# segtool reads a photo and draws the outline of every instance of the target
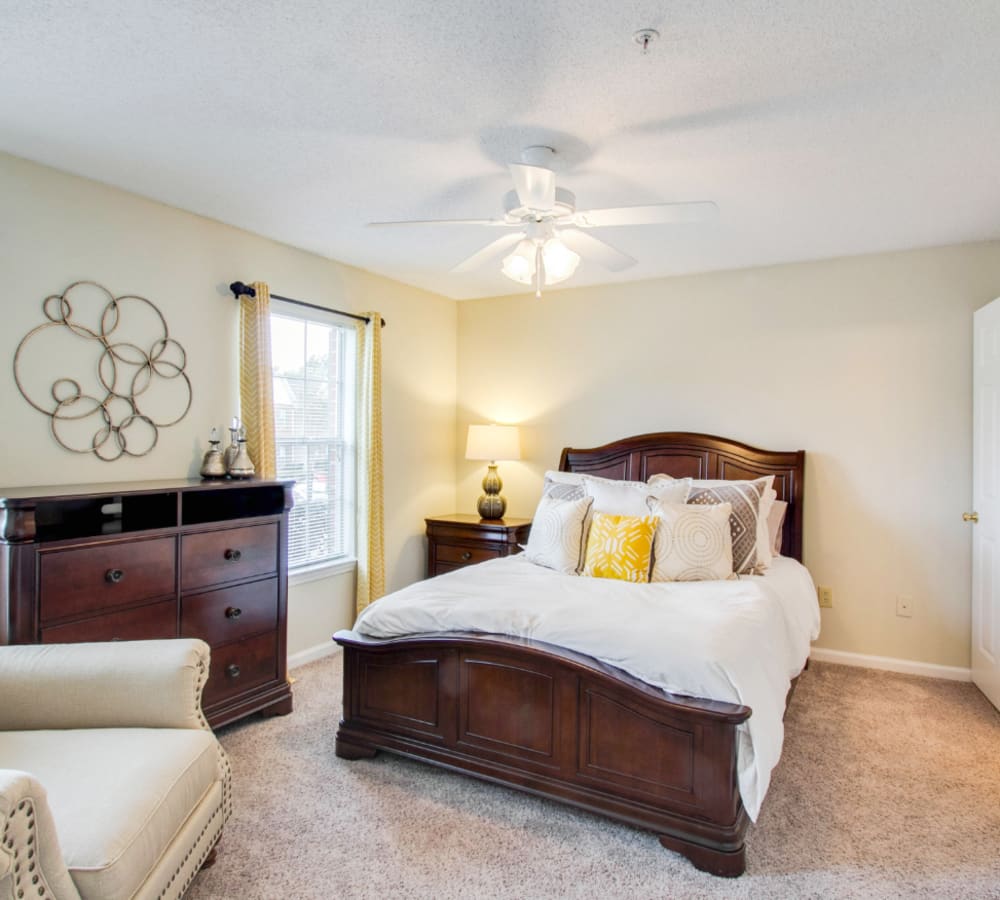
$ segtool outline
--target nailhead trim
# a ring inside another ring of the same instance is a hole
[[[25,897],[25,891],[35,890],[31,892],[44,900],[57,900],[40,871],[36,872],[35,851],[35,808],[33,799],[26,798],[19,801],[15,809],[11,811],[3,831],[3,842],[8,849],[13,851],[13,886],[18,900]]]
[[[205,840],[205,836],[216,820],[224,811],[219,807],[213,811],[212,815],[201,831],[195,843],[185,856],[183,860],[158,896],[158,900],[164,900],[169,897],[173,900],[180,900],[200,870],[205,860],[217,843],[222,830],[223,821],[218,823],[209,839]],[[175,893],[171,893],[171,888],[183,871],[187,872],[184,882],[178,886],[179,890]],[[186,865],[190,857],[201,846],[201,852],[196,864],[191,867]]]

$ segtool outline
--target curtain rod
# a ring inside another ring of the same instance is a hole
[[[271,293],[270,298],[304,307],[337,314],[368,323],[372,320],[369,317],[300,300]],[[234,281],[229,287],[235,298],[245,295],[255,297],[256,293],[253,287],[240,281]],[[387,324],[383,317],[380,321],[382,328]]]

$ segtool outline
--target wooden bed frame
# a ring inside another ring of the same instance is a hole
[[[344,710],[336,740],[336,755],[349,759],[373,756],[379,750],[390,751],[566,803],[655,832],[664,846],[684,854],[696,867],[717,875],[738,876],[745,871],[745,835],[749,822],[739,795],[736,776],[737,726],[752,714],[747,706],[669,694],[590,657],[551,645],[520,638],[464,633],[425,634],[379,641],[351,631],[340,631],[333,638],[344,647]],[[661,472],[677,477],[740,479],[773,474],[778,498],[789,502],[781,552],[801,560],[804,452],[769,452],[718,437],[692,433],[663,433],[632,437],[594,449],[564,449],[559,469],[639,482]]]

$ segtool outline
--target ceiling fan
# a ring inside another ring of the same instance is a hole
[[[549,146],[531,146],[522,151],[522,162],[508,165],[515,187],[504,199],[505,216],[498,219],[419,220],[368,223],[373,226],[461,226],[516,229],[497,238],[453,268],[451,272],[466,272],[492,261],[504,251],[514,248],[502,261],[502,273],[516,282],[535,286],[536,297],[540,297],[542,288],[565,280],[572,276],[583,256],[617,273],[635,264],[635,259],[588,231],[593,228],[711,221],[719,214],[716,204],[709,201],[666,203],[627,207],[577,210],[575,194],[556,185],[552,166],[557,152]]]

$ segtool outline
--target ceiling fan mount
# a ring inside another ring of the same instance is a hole
[[[504,215],[501,219],[423,220],[369,223],[376,226],[438,226],[497,227],[518,229],[494,240],[452,269],[455,273],[466,272],[493,260],[512,247],[512,252],[503,258],[502,273],[520,283],[531,284],[540,298],[542,287],[570,278],[583,256],[611,271],[621,271],[635,264],[635,259],[589,232],[590,228],[647,225],[705,221],[716,218],[718,207],[710,201],[653,204],[643,206],[577,210],[575,194],[556,185],[553,168],[557,159],[556,150],[546,145],[532,145],[521,151],[521,163],[508,164],[515,188],[504,197]]]

